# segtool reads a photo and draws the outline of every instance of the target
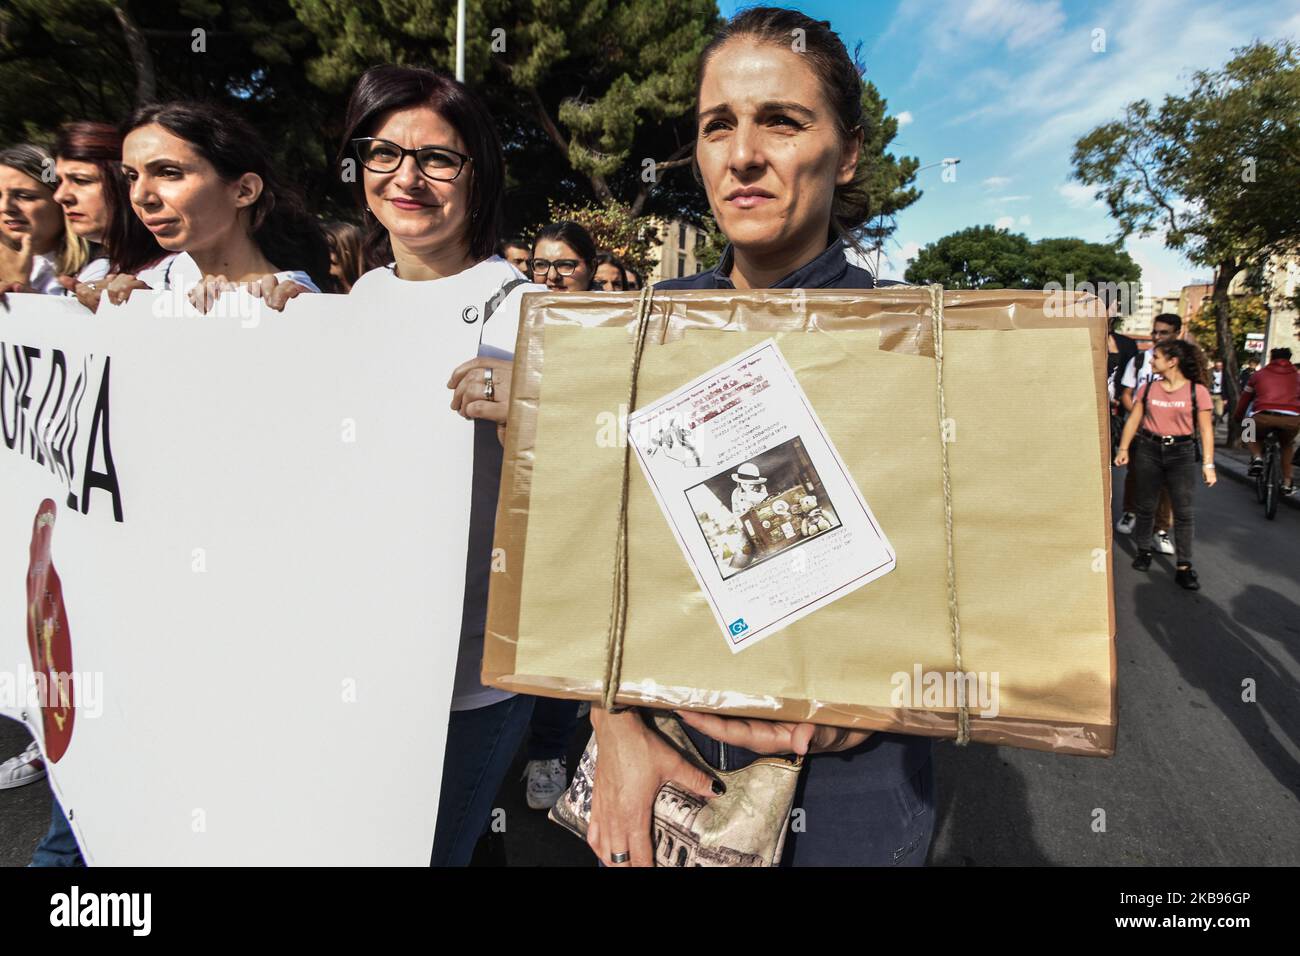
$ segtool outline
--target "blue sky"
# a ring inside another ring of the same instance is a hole
[[[851,51],[860,40],[867,72],[902,125],[892,148],[896,154],[917,156],[923,165],[958,156],[955,181],[945,183],[941,166],[919,172],[922,199],[899,215],[898,229],[879,271],[886,277],[900,277],[915,249],[958,229],[977,224],[1003,225],[1034,238],[1067,236],[1107,242],[1115,237],[1115,224],[1087,188],[1070,179],[1070,156],[1076,139],[1099,124],[1121,117],[1126,103],[1143,98],[1159,102],[1165,94],[1185,92],[1192,71],[1221,67],[1233,49],[1258,39],[1300,38],[1300,2],[1279,0],[837,0],[804,0],[786,4],[832,24]],[[1210,270],[1191,266],[1156,236],[1128,239],[1126,247],[1157,294],[1210,277]],[[724,16],[751,4],[720,0]],[[1105,30],[1105,52],[1093,52],[1096,29]]]

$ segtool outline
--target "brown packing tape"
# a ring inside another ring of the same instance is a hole
[[[545,296],[527,295],[518,345],[496,540],[506,557],[505,568],[493,574],[483,674],[485,682],[508,689],[585,699],[601,697],[600,682],[517,673],[518,636],[539,421],[546,329],[627,329],[620,339],[630,344],[636,294]],[[668,344],[735,332],[773,333],[862,331],[875,335],[879,349],[902,355],[926,356],[929,336],[928,295],[923,289],[802,293],[802,314],[791,310],[798,292],[726,292],[655,293],[648,342]],[[619,687],[618,702],[681,707],[944,736],[956,733],[952,713],[840,703],[734,692],[720,697],[677,685],[648,687],[641,681],[624,680]],[[1103,321],[1070,315],[1054,317],[1043,314],[1041,293],[947,293],[944,299],[949,353],[962,348],[960,330],[1014,330],[1087,328],[1097,384],[1104,382],[1106,344]],[[1114,606],[1107,586],[1109,709],[1098,721],[1034,720],[1021,716],[971,717],[972,739],[1075,753],[1113,753],[1115,720]],[[1096,417],[1103,488],[1109,502],[1108,427],[1104,403],[1098,400]],[[1108,551],[1111,545],[1109,517],[1100,513],[1096,533]],[[1039,690],[1046,701],[1076,692],[1065,683]],[[574,640],[602,645],[606,637],[589,626]],[[592,591],[608,596],[608,579],[587,582]],[[954,502],[956,525],[961,526],[960,502]],[[635,587],[638,573],[634,564],[630,577]],[[636,641],[634,619],[628,640]],[[952,664],[937,657],[936,666]],[[958,546],[959,574],[963,553]],[[564,395],[547,398],[562,403]]]

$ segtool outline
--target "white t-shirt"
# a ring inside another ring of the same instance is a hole
[[[1154,348],[1147,350],[1130,360],[1124,371],[1120,384],[1124,387],[1133,389],[1133,397],[1136,399],[1141,388],[1148,382],[1162,377],[1155,373],[1152,364]],[[1141,365],[1135,368],[1140,359]]]
[[[504,258],[493,256],[458,274],[436,280],[408,281],[397,276],[392,265],[371,270],[360,277],[349,292],[350,297],[373,295],[382,289],[386,301],[407,300],[413,313],[428,315],[430,322],[445,323],[449,329],[469,332],[470,349],[477,340],[479,355],[512,360],[518,331],[522,296],[527,292],[545,291],[545,286],[520,281],[521,275]],[[452,701],[452,711],[476,710],[512,697],[513,693],[483,686],[480,680],[494,524],[503,453],[493,421],[475,421],[470,528],[459,650]],[[484,322],[485,306],[509,283],[518,283],[502,298]],[[459,360],[473,358],[472,352]]]
[[[110,264],[107,257],[100,257],[91,260],[79,271],[76,278],[78,283],[87,283],[100,281],[108,275]],[[75,290],[63,288],[62,292],[66,297],[76,297]]]
[[[32,292],[42,294],[62,295],[66,290],[58,280],[59,276],[57,265],[57,258],[49,255],[37,254],[33,255],[31,272],[29,282]]]
[[[156,290],[180,289],[186,291],[198,284],[203,279],[202,272],[193,259],[188,253],[179,253],[148,269],[142,270],[137,277]],[[306,287],[309,291],[318,293],[320,290],[306,273],[301,271],[282,271],[274,274],[282,281],[294,281]]]

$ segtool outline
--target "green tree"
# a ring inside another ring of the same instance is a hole
[[[1230,332],[1233,352],[1238,363],[1246,355],[1245,342],[1248,333],[1264,333],[1267,329],[1269,314],[1263,295],[1232,296],[1229,305]],[[1188,319],[1186,325],[1189,333],[1199,343],[1203,343],[1206,351],[1212,359],[1223,359],[1223,355],[1217,344],[1217,320],[1211,299],[1206,299]]]
[[[914,185],[919,164],[917,157],[897,157],[888,150],[898,131],[898,120],[886,114],[887,102],[872,82],[864,81],[861,101],[863,116],[863,144],[858,167],[863,179],[864,221],[857,233],[866,248],[880,249],[896,229],[896,214],[919,200],[922,194]],[[861,66],[859,47],[854,56]]]
[[[297,19],[287,0],[182,0],[167,5],[125,0],[10,0],[0,8],[0,141],[31,139],[48,143],[60,122],[89,119],[118,123],[143,102],[176,98],[212,99],[236,107],[263,131],[279,162],[319,202],[332,177],[328,173],[334,149],[332,119],[341,118],[343,99],[326,94],[307,79],[299,61],[318,52],[312,35]]]
[[[972,227],[956,232],[922,248],[904,274],[907,281],[917,283],[940,283],[949,288],[987,289],[1002,288],[1041,289],[1054,282],[1066,286],[1076,286],[1082,283],[1130,283],[1138,281],[1140,268],[1127,253],[1113,244],[1092,243],[1078,238],[1049,238],[1032,242],[1023,235],[986,225]]]
[[[705,207],[696,189],[672,183],[671,173],[689,165],[693,143],[694,65],[719,19],[714,0],[623,0],[468,0],[466,22],[465,80],[480,92],[500,122],[514,178],[509,212],[517,227],[545,216],[548,198],[557,196],[569,203],[620,201],[636,216],[648,213],[702,215]],[[307,64],[308,76],[325,90],[344,91],[366,67],[383,62],[428,64],[449,71],[454,65],[456,0],[291,0],[301,19],[316,35],[322,52]]]
[[[1162,232],[1166,246],[1183,252],[1193,263],[1215,267],[1214,302],[1217,347],[1225,365],[1224,396],[1230,406],[1236,401],[1238,372],[1227,287],[1240,271],[1300,241],[1300,93],[1300,47],[1288,40],[1272,45],[1260,42],[1237,51],[1221,70],[1195,72],[1186,96],[1167,96],[1158,109],[1145,100],[1128,105],[1123,119],[1096,128],[1076,143],[1073,158],[1075,178],[1098,188],[1122,235]],[[1230,422],[1229,441],[1235,444],[1240,425]]]
[[[904,279],[913,283],[941,283],[947,288],[970,289],[997,288],[1030,288],[1031,243],[1026,236],[985,225],[970,227],[944,237],[923,247],[906,270]]]

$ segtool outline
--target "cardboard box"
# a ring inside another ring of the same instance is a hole
[[[629,388],[638,316],[638,293],[528,295],[518,341],[497,523],[483,672],[485,683],[513,691],[598,701],[616,671],[618,703],[952,737],[959,735],[958,703],[965,703],[972,740],[1078,754],[1109,755],[1115,750],[1116,704],[1105,319],[1095,315],[1095,302],[1025,291],[941,292],[944,415],[940,416],[931,288],[895,287],[877,290],[655,292],[650,302],[638,378],[639,408],[768,338],[774,338],[898,556],[894,570],[737,655],[726,646],[689,567],[635,462],[629,466],[626,632],[612,669],[610,641]],[[945,517],[945,449],[952,531]],[[955,662],[954,605],[962,666]]]

